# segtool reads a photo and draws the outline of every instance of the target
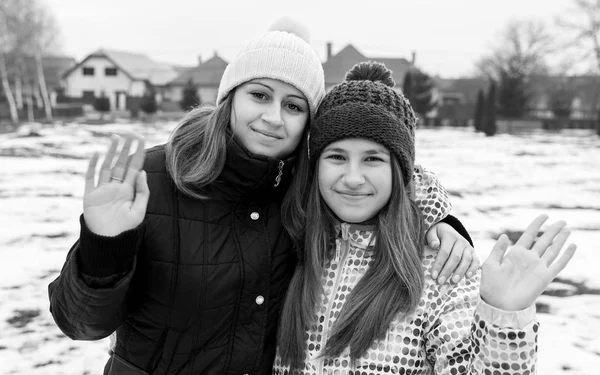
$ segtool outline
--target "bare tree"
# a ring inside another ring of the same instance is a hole
[[[567,39],[564,47],[569,49],[576,54],[571,54],[572,58],[567,64],[577,62],[582,60],[593,61],[596,73],[600,73],[600,0],[573,0],[573,9],[557,18],[557,23],[563,30],[567,32]]]
[[[500,79],[501,72],[515,70],[526,76],[547,73],[548,69],[547,58],[556,48],[554,44],[553,39],[546,26],[542,21],[534,20],[511,20],[501,33],[499,42],[493,47],[491,52],[482,58],[477,62],[476,67],[480,74],[493,79]]]
[[[52,120],[51,105],[45,79],[43,68],[42,54],[49,52],[55,48],[58,33],[58,29],[52,15],[45,6],[38,0],[2,0],[0,11],[5,22],[3,31],[4,39],[2,46],[4,68],[0,71],[6,78],[6,83],[2,80],[6,91],[10,92],[9,105],[13,106],[11,102],[15,103],[15,113],[14,122],[18,121],[18,114],[15,101],[10,88],[9,77],[14,76],[18,91],[18,103],[22,103],[23,89],[27,89],[25,96],[29,109],[28,118],[32,121],[33,97],[41,97],[48,121]]]
[[[552,37],[543,22],[535,20],[511,20],[502,32],[499,42],[493,47],[491,52],[480,60],[476,66],[480,74],[498,82],[497,98],[498,102],[498,114],[508,118],[517,118],[523,116],[527,111],[531,96],[529,84],[529,78],[533,75],[548,73],[547,58],[555,49]]]
[[[8,103],[12,122],[15,124],[19,121],[17,108],[16,104],[9,81],[8,68],[6,62],[6,55],[15,47],[15,35],[13,31],[13,26],[15,22],[14,15],[18,0],[4,0],[0,2],[0,79],[2,83],[2,87]]]

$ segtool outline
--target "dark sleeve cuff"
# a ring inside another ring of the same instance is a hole
[[[469,234],[460,221],[455,217],[451,215],[448,215],[440,221],[445,223],[451,226],[452,227],[462,236],[469,242],[472,247],[474,247],[473,242]]]
[[[141,245],[145,227],[144,223],[133,229],[124,232],[118,235],[113,237],[97,235],[90,231],[86,225],[82,214],[80,220],[81,229],[80,236],[80,246],[78,254],[78,260],[81,273],[94,277],[106,277],[128,271],[132,269],[133,261],[136,254]]]

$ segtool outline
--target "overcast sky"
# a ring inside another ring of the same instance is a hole
[[[474,62],[491,47],[510,18],[534,18],[543,20],[552,25],[557,15],[570,8],[572,0],[360,0],[333,1],[323,0],[88,0],[44,0],[55,15],[61,30],[63,52],[79,60],[100,47],[143,53],[157,60],[183,65],[196,65],[199,54],[205,60],[213,56],[215,51],[229,62],[244,41],[266,30],[273,21],[284,15],[296,18],[310,28],[311,44],[324,61],[326,53],[326,41],[332,41],[334,54],[350,42],[367,57],[403,57],[410,59],[412,50],[416,52],[417,65],[429,73],[449,77],[467,76],[474,71]]]

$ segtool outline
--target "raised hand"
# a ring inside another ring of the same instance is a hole
[[[503,310],[512,311],[521,310],[533,304],[550,283],[565,267],[573,256],[576,248],[573,244],[569,245],[561,256],[557,258],[571,232],[564,221],[559,221],[549,226],[543,235],[534,243],[537,234],[541,226],[547,219],[547,215],[541,215],[532,222],[509,252],[506,252],[510,241],[506,235],[502,235],[498,240],[482,268],[480,295],[486,303]]]
[[[123,232],[134,228],[141,224],[144,218],[149,197],[149,191],[145,171],[140,171],[143,166],[145,154],[143,137],[131,134],[124,137],[124,143],[119,153],[117,150],[120,138],[114,135],[95,184],[96,167],[99,157],[98,153],[94,154],[90,161],[86,175],[84,199],[84,217],[87,227],[95,234],[106,236],[115,236]],[[138,142],[135,154],[129,159],[129,153],[134,141]],[[116,162],[112,165],[116,157]]]

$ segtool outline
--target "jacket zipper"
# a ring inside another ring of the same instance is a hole
[[[345,261],[349,252],[350,245],[349,234],[350,224],[346,223],[341,223],[341,232],[340,251],[336,251],[336,253],[333,262],[339,264],[338,273],[336,276],[335,281],[332,287],[331,299],[328,303],[325,318],[323,324],[323,330],[321,346],[321,351],[325,348],[329,334],[329,318],[333,304],[335,301],[335,296],[339,287],[344,270]],[[318,363],[318,369],[317,374],[323,374],[324,358],[319,358]]]
[[[281,181],[282,176],[283,172],[283,168],[285,164],[283,160],[280,160],[278,166],[278,174],[275,179],[274,187],[278,187]]]

